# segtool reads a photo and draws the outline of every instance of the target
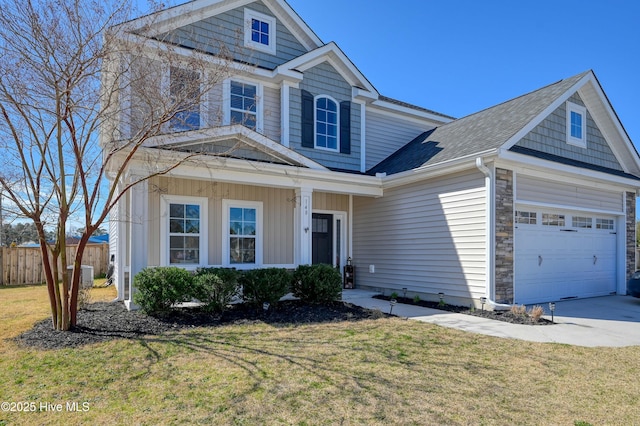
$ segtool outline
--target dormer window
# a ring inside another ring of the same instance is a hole
[[[567,139],[568,144],[584,148],[587,148],[586,133],[587,122],[586,107],[569,102],[567,102],[567,115],[566,119]]]
[[[244,43],[246,47],[272,54],[276,54],[276,20],[274,17],[260,13],[250,9],[244,9],[245,32]]]

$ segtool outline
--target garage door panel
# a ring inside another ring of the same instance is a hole
[[[598,296],[615,292],[616,274],[616,234],[603,229],[570,229],[570,227],[543,226],[539,223],[535,225],[516,225],[515,234],[515,280],[514,289],[515,303],[526,304],[555,301],[565,298]]]

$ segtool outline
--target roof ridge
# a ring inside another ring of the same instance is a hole
[[[415,109],[434,114],[449,119],[455,120],[458,118],[442,113],[420,106],[383,95],[379,95],[379,100],[393,103],[397,105],[404,106],[408,108]]]
[[[479,114],[484,112],[518,100],[557,85],[561,83],[572,79],[576,79],[578,80],[588,74],[592,70],[588,70],[570,77],[565,78],[531,91],[499,103],[485,108],[462,117],[458,118],[454,122],[448,123],[440,127],[446,126],[447,124],[451,124],[459,121]]]

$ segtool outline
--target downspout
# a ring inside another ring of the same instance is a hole
[[[495,218],[495,194],[493,182],[493,175],[492,170],[485,165],[482,157],[476,157],[476,167],[485,175],[486,203],[486,263],[487,267],[486,272],[486,291],[485,296],[489,305],[495,310],[509,310],[512,306],[508,304],[497,303],[494,299],[495,291]]]

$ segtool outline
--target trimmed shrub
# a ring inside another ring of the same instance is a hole
[[[203,309],[210,312],[222,313],[238,293],[237,273],[233,270],[227,269],[227,271],[233,271],[235,274],[226,273],[221,267],[219,270],[220,274],[212,272],[207,272],[199,271],[194,278],[194,290],[193,288],[194,297],[204,304]],[[215,270],[211,268],[207,270]]]
[[[206,268],[198,268],[195,275],[197,276],[205,274],[212,274],[216,275],[224,282],[231,284],[238,285],[238,280],[241,274],[240,272],[234,268],[210,267]]]
[[[340,300],[342,293],[342,280],[339,271],[330,265],[324,264],[317,264],[315,265],[300,265],[293,274],[292,287],[293,295],[308,303],[325,303]]]
[[[193,277],[190,271],[176,267],[156,267],[154,268],[145,268],[134,277],[134,284],[136,291],[134,294],[134,302],[139,305],[144,312],[151,314],[164,312],[169,310],[174,304],[190,300],[193,296]]]
[[[250,270],[245,272],[240,276],[239,281],[242,287],[243,297],[245,302],[256,305],[260,305],[267,302],[274,306],[280,299],[289,292],[289,287],[291,279],[291,275],[286,269],[280,268],[265,268]]]

